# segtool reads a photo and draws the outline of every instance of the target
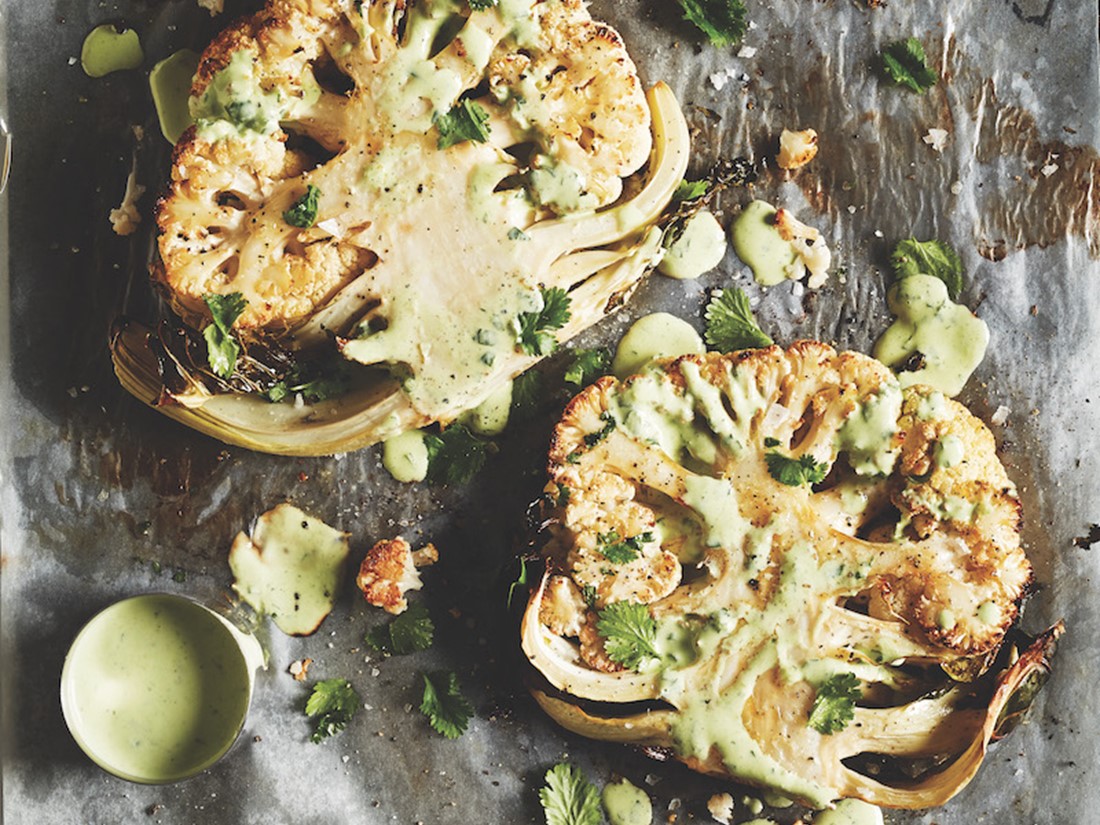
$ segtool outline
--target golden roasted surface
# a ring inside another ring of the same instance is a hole
[[[785,350],[777,346],[727,354],[690,355],[657,364],[622,383],[605,377],[572,399],[554,432],[549,453],[547,568],[555,593],[570,579],[588,596],[587,618],[563,623],[548,605],[551,588],[538,588],[524,617],[523,644],[530,661],[565,698],[543,702],[562,723],[593,736],[671,746],[696,769],[768,785],[815,804],[850,795],[898,808],[940,804],[965,784],[977,769],[1001,706],[987,701],[992,689],[965,684],[991,667],[1031,579],[1031,568],[1019,543],[1020,505],[988,429],[961,405],[924,386],[901,390],[891,372],[872,358],[803,340]],[[599,623],[620,603],[643,605],[654,624],[654,642],[634,668],[609,655]],[[843,760],[867,752],[902,758],[958,757],[957,768],[903,790],[847,767]],[[854,675],[863,698],[843,732],[823,733],[806,724],[820,686],[838,673]],[[617,728],[614,721],[568,710],[569,698],[614,703],[659,702],[642,727]],[[703,723],[713,709],[761,752],[769,782],[740,763]],[[990,672],[980,684],[1019,682],[1021,675]],[[923,686],[940,685],[940,699],[915,702]]]
[[[204,294],[241,292],[250,303],[237,323],[240,329],[294,327],[328,304],[352,282],[383,300],[396,284],[386,267],[397,254],[393,244],[400,233],[420,234],[421,252],[446,239],[451,226],[477,220],[465,202],[467,179],[480,165],[500,164],[499,180],[525,170],[505,149],[533,141],[540,151],[532,165],[564,161],[580,175],[589,207],[603,206],[620,196],[622,178],[642,167],[650,151],[649,110],[633,64],[614,29],[593,21],[580,0],[511,3],[477,12],[450,0],[376,0],[359,5],[337,0],[271,0],[263,10],[223,31],[205,51],[192,91],[191,108],[199,123],[175,148],[169,189],[157,208],[160,261],[155,274],[178,313],[196,327],[207,321]],[[434,121],[483,80],[488,88],[474,99],[490,114],[491,142],[437,151]],[[322,192],[315,226],[303,229],[289,225],[281,217],[311,184]],[[554,206],[514,205],[509,226],[525,227],[553,211]],[[381,157],[383,185],[370,192],[371,165]],[[423,175],[399,199],[395,193],[408,173]],[[444,21],[451,29],[451,41],[436,53]],[[455,176],[456,188],[432,186],[435,177]],[[346,312],[328,328],[346,332]],[[416,211],[404,210],[400,199],[417,202]],[[414,162],[407,170],[395,153]],[[403,266],[406,280],[417,275]],[[369,272],[381,262],[383,274]]]

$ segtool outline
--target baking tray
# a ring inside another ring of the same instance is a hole
[[[619,746],[588,742],[560,731],[539,713],[522,689],[515,629],[503,601],[525,533],[525,510],[540,491],[545,438],[562,398],[554,398],[536,419],[512,425],[477,481],[460,490],[395,483],[382,469],[377,448],[325,459],[276,458],[225,447],[147,410],[117,387],[105,347],[110,322],[120,312],[152,314],[146,275],[150,206],[165,172],[168,148],[156,129],[145,78],[153,62],[181,47],[197,48],[247,4],[230,2],[225,16],[212,20],[192,2],[56,1],[0,5],[0,40],[6,73],[0,106],[14,135],[14,165],[3,208],[0,298],[3,450],[0,462],[0,689],[2,693],[2,814],[4,823],[117,822],[517,823],[542,821],[536,794],[546,768],[568,756],[601,783],[620,773],[651,792],[658,821],[707,821],[706,798],[729,787]],[[788,181],[768,171],[754,195],[783,203],[824,231],[845,274],[812,295],[788,284],[759,291],[733,254],[697,283],[650,277],[622,313],[586,333],[579,344],[612,344],[634,317],[662,308],[699,324],[707,289],[737,282],[753,296],[762,325],[781,343],[808,336],[865,352],[889,320],[884,300],[888,251],[903,236],[939,237],[959,249],[969,274],[963,299],[990,324],[992,347],[962,398],[986,421],[1004,405],[1008,422],[993,428],[1024,504],[1026,544],[1038,579],[1023,622],[1033,632],[1064,616],[1068,627],[1051,681],[1021,728],[993,748],[975,782],[944,808],[922,813],[887,812],[888,823],[1076,823],[1093,821],[1100,804],[1097,670],[1100,600],[1095,553],[1081,537],[1099,521],[1100,315],[1097,158],[1099,93],[1096,4],[1040,0],[870,5],[852,0],[750,2],[749,52],[705,46],[670,3],[596,0],[591,11],[620,29],[648,83],[664,78],[675,88],[695,133],[694,171],[725,155],[764,158],[780,129],[812,126],[822,135],[819,158]],[[259,632],[271,655],[244,735],[227,759],[195,780],[164,787],[135,786],[106,775],[85,759],[64,729],[57,692],[63,654],[74,633],[96,610],[125,595],[161,589],[216,600],[227,597],[227,546],[255,516],[286,499],[352,533],[354,560],[375,540],[397,534],[437,543],[444,561],[424,576],[439,641],[427,654],[382,660],[364,648],[363,633],[386,619],[348,590],[316,636],[294,640],[266,627]],[[320,745],[311,745],[302,706],[308,689],[285,673],[290,661],[314,658],[310,676],[351,678],[367,705],[346,732]],[[451,743],[431,732],[417,711],[419,670],[454,669],[478,712],[465,736]],[[76,62],[84,35],[95,25],[117,20],[137,28],[148,56],[143,69],[89,80]],[[923,97],[887,85],[875,74],[874,58],[882,44],[909,36],[919,36],[944,79]],[[119,203],[132,162],[149,191],[140,202],[146,231],[125,239],[112,234],[106,214]],[[932,127],[949,131],[942,153],[920,140]],[[750,196],[734,189],[719,203],[725,218]]]

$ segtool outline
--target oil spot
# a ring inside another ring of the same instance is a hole
[[[1044,138],[1033,114],[1023,108],[999,104],[992,79],[987,80],[976,101],[974,116],[978,129],[975,159],[997,174],[997,185],[989,187],[982,198],[980,223],[976,229],[978,250],[990,260],[999,260],[1011,251],[1033,246],[1045,248],[1073,235],[1085,238],[1091,257],[1100,258],[1100,189],[1093,184],[1100,174],[1100,156],[1093,147]]]

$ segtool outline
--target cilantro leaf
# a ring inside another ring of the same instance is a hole
[[[360,696],[346,679],[334,678],[317,682],[314,686],[305,706],[305,713],[310,717],[317,717],[311,741],[317,743],[345,729],[360,707]]]
[[[433,116],[433,121],[439,133],[438,148],[445,149],[464,141],[485,142],[489,139],[489,130],[486,124],[490,116],[480,105],[467,99],[457,104],[446,114]]]
[[[621,601],[610,604],[598,614],[597,629],[599,635],[605,639],[605,650],[612,661],[636,671],[644,660],[650,658],[658,658],[656,647],[657,626],[646,605],[638,603]]]
[[[905,40],[892,43],[885,47],[881,53],[882,67],[886,74],[894,83],[904,86],[917,93],[923,93],[932,87],[939,79],[938,74],[927,66],[925,50],[918,39],[911,37]]]
[[[290,225],[300,228],[309,228],[313,226],[316,220],[319,206],[319,197],[322,191],[313,184],[308,184],[306,193],[296,200],[288,210],[283,213],[283,220]]]
[[[706,328],[703,337],[711,347],[723,352],[768,346],[774,341],[761,330],[754,317],[747,296],[740,288],[732,287],[714,292],[705,310]]]
[[[531,418],[537,412],[545,397],[544,377],[542,373],[535,369],[531,369],[521,374],[514,379],[513,388],[511,414],[521,419]]]
[[[424,436],[428,454],[428,479],[434,482],[454,486],[464,484],[480,471],[486,461],[487,453],[487,443],[473,436],[464,425],[455,424],[448,427],[439,434],[429,433]]]
[[[625,540],[621,540],[617,532],[613,530],[608,533],[598,533],[598,550],[610,561],[617,564],[627,563],[634,560],[639,556],[642,546],[654,540],[652,532],[646,532]]]
[[[223,295],[212,293],[202,296],[211,313],[214,322],[203,329],[203,336],[207,344],[208,362],[215,374],[223,378],[231,377],[242,348],[230,329],[247,305],[247,301],[240,292]]]
[[[581,770],[569,763],[559,763],[548,770],[545,776],[546,785],[539,790],[539,798],[544,810],[546,825],[601,825],[603,819],[600,802],[600,795],[597,787],[588,781]]]
[[[677,0],[684,11],[684,19],[692,23],[703,32],[714,46],[721,47],[734,45],[740,42],[748,27],[747,11],[741,0]]]
[[[507,235],[507,239],[515,241],[526,241],[530,240],[530,236],[528,235],[522,230],[514,226],[509,229]]]
[[[469,5],[472,10],[477,11],[486,10],[496,5],[497,5],[498,0],[469,0]]]
[[[828,735],[842,731],[854,717],[855,702],[862,696],[858,677],[851,673],[841,673],[833,676],[819,686],[809,716],[808,725],[819,732]]]
[[[327,364],[296,367],[287,377],[273,385],[263,395],[269,401],[275,403],[300,395],[309,403],[314,403],[345,394],[350,389],[352,377],[350,368],[346,359],[340,358]]]
[[[689,201],[694,200],[706,194],[711,189],[711,182],[705,179],[693,181],[683,179],[678,185],[673,195],[673,201]]]
[[[589,448],[593,447],[605,439],[616,429],[617,423],[613,415],[606,411],[601,414],[600,419],[605,422],[604,426],[598,431],[585,434],[583,439],[585,446]]]
[[[422,674],[424,689],[420,710],[428,719],[433,729],[450,739],[455,739],[462,735],[467,728],[469,719],[474,709],[461,693],[457,678],[453,672],[435,671],[430,673]]]
[[[577,349],[573,351],[573,360],[566,369],[564,375],[564,382],[580,387],[586,386],[607,373],[611,359],[609,350],[601,348],[595,349]]]
[[[918,241],[914,237],[900,241],[890,257],[896,279],[901,279],[917,274],[924,274],[936,277],[944,282],[952,299],[956,299],[961,291],[963,284],[963,264],[955,250],[947,244],[936,240]]]
[[[569,320],[571,316],[569,308],[571,300],[564,289],[557,287],[541,290],[543,308],[536,312],[526,312],[519,315],[518,320],[519,329],[517,342],[520,350],[529,355],[543,356],[552,353],[557,347],[557,340],[552,331],[562,328]]]
[[[828,473],[828,465],[824,463],[818,463],[809,453],[796,459],[773,450],[765,454],[765,459],[769,472],[773,479],[787,486],[800,486],[804,484],[814,484],[821,483]]]
[[[403,655],[428,649],[432,645],[435,628],[426,607],[419,603],[414,603],[405,611],[387,624],[378,626],[369,631],[365,638],[366,643],[377,651],[395,655]]]

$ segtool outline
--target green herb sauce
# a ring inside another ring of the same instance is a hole
[[[800,278],[804,272],[804,268],[791,243],[781,237],[775,225],[776,208],[765,201],[753,201],[744,208],[731,227],[731,237],[734,249],[739,258],[752,269],[755,280],[761,285],[772,286],[787,280]]]
[[[897,318],[875,344],[874,353],[876,358],[897,371],[902,388],[924,383],[951,397],[956,396],[983,358],[989,341],[988,327],[967,308],[951,301],[945,284],[939,279],[930,275],[917,274],[905,278],[895,284],[888,293],[888,305]],[[914,356],[923,362],[917,369],[903,369]]]
[[[883,816],[880,808],[862,801],[854,799],[846,799],[838,801],[833,809],[819,812],[813,820],[813,825],[883,825]]]
[[[653,812],[651,800],[647,794],[624,777],[618,782],[608,784],[603,790],[602,799],[610,825],[651,825]]]
[[[78,635],[67,658],[62,677],[62,705],[73,736],[93,760],[112,773],[136,782],[163,783],[184,779],[210,766],[228,750],[242,728],[252,692],[252,667],[229,623],[200,605],[175,596],[158,594],[135,597],[116,603],[96,616]]]
[[[679,280],[694,279],[718,266],[724,258],[727,246],[725,233],[713,214],[705,210],[697,213],[687,220],[681,233],[665,252],[658,266],[660,273]]]
[[[149,76],[149,84],[162,134],[170,143],[175,144],[186,130],[194,123],[188,105],[188,101],[194,75],[198,67],[200,56],[193,51],[185,49],[174,53],[155,65]]]
[[[138,68],[144,60],[144,54],[137,33],[131,29],[118,30],[112,25],[107,24],[96,27],[86,37],[81,48],[81,66],[87,75],[94,78],[102,77],[113,72]]]
[[[383,444],[383,466],[395,480],[406,483],[423,481],[427,475],[429,464],[429,457],[423,431],[412,430],[387,439]]]
[[[699,334],[689,323],[668,313],[654,313],[643,317],[634,323],[620,341],[616,350],[612,366],[615,376],[622,379],[639,372],[649,363],[656,359],[705,352],[705,347]]]

